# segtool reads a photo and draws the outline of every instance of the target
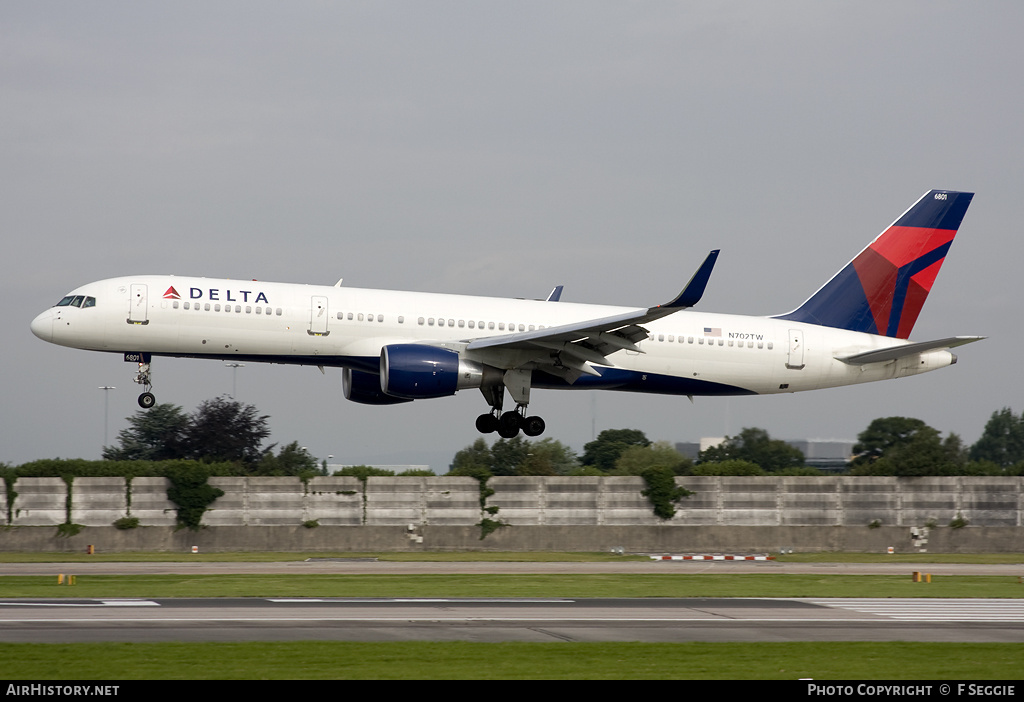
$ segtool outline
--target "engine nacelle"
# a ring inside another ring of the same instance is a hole
[[[410,399],[388,396],[381,389],[380,379],[376,374],[345,368],[342,377],[343,390],[345,398],[354,402],[371,405],[385,405],[410,402]]]
[[[420,344],[396,344],[383,347],[380,358],[380,388],[385,395],[405,399],[426,399],[453,395],[458,390],[468,388],[479,388],[486,382],[500,382],[501,370],[463,359],[457,352]]]

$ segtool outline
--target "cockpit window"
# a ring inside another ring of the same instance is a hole
[[[68,295],[61,299],[56,306],[59,307],[71,306],[83,308],[88,308],[95,307],[96,303],[96,297],[78,295],[74,296]]]

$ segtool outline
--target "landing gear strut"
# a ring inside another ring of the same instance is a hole
[[[144,409],[148,409],[154,406],[156,402],[156,398],[150,391],[152,387],[150,365],[148,362],[140,362],[138,366],[139,370],[134,379],[134,382],[143,386],[145,391],[138,397],[138,405]]]
[[[526,436],[535,437],[543,433],[546,427],[544,420],[538,416],[527,416],[527,409],[529,401],[530,379],[531,371],[511,370],[504,374],[503,383],[481,388],[482,393],[491,405],[490,412],[480,415],[476,420],[476,429],[483,434],[496,432],[503,438],[511,439],[517,436],[521,430]],[[515,410],[502,412],[504,393],[506,386],[517,403]]]

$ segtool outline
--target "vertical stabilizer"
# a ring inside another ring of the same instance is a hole
[[[963,192],[933,190],[927,193],[796,310],[777,318],[899,338],[908,338],[974,194]]]

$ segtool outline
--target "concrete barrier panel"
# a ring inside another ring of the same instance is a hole
[[[841,523],[842,515],[837,481],[833,478],[825,477],[779,477],[780,521],[781,526],[811,525],[830,526]]]
[[[548,498],[547,481],[551,479],[534,476],[498,476],[488,480],[488,486],[495,491],[494,495],[488,498],[487,505],[499,507],[499,512],[494,518],[509,525],[543,525],[548,514]]]
[[[853,526],[860,525],[868,525],[877,520],[883,525],[894,526],[900,524],[900,494],[899,479],[892,477],[858,476],[844,476],[839,479],[842,504],[842,519],[841,524]]]
[[[959,496],[959,478],[927,477],[909,477],[900,479],[900,526],[922,526],[933,521],[938,524],[948,524],[957,514],[960,509]]]
[[[973,524],[989,526],[1024,526],[1021,522],[1021,518],[1024,505],[1024,476],[990,477],[985,476],[959,480],[960,506],[963,517]]]
[[[315,520],[322,526],[360,526],[363,520],[363,484],[358,478],[351,476],[322,476],[310,479],[306,499],[306,506],[302,522]]]
[[[17,494],[14,501],[11,523],[15,526],[53,526],[65,523],[67,519],[67,485],[62,478],[49,478],[21,477],[14,482],[14,490]]]
[[[243,477],[213,477],[208,480],[210,485],[223,491],[224,495],[216,499],[203,515],[201,523],[206,526],[229,526],[246,525],[248,492],[247,487],[247,479]]]
[[[652,526],[667,523],[654,514],[654,504],[641,493],[648,488],[643,478],[635,476],[611,476],[602,478],[603,491],[604,513],[600,523],[610,526],[637,525]]]
[[[261,476],[257,477],[210,477],[209,484],[222,490],[226,493],[214,502],[202,518],[202,524],[209,526],[227,526],[239,524],[249,526],[299,525],[304,511],[305,487],[297,476]]]
[[[71,522],[87,526],[108,526],[117,520],[127,516],[128,508],[127,481],[122,477],[77,477],[72,481],[71,500]]]
[[[572,525],[601,525],[607,507],[604,489],[604,478],[592,476],[552,477],[543,478],[544,493],[543,513],[537,523],[549,526]]]
[[[719,523],[721,516],[721,488],[719,476],[687,476],[676,478],[676,485],[690,490],[693,494],[676,503],[677,512],[672,521],[673,525],[686,526],[709,526]]]
[[[722,494],[722,523],[733,525],[768,526],[778,525],[781,520],[778,492],[778,478],[755,476],[721,476]]]
[[[434,526],[470,526],[478,524],[484,516],[480,505],[480,484],[475,478],[452,476],[441,476],[434,478],[421,478],[427,485],[425,517],[421,523]]]
[[[247,478],[246,485],[248,492],[246,524],[252,526],[296,526],[301,524],[305,505],[306,486],[298,476],[274,476],[270,477]]]
[[[132,479],[130,487],[131,493],[130,516],[138,518],[141,526],[174,526],[177,521],[176,505],[168,498],[167,493],[171,483],[167,478],[159,477],[137,477]]]

